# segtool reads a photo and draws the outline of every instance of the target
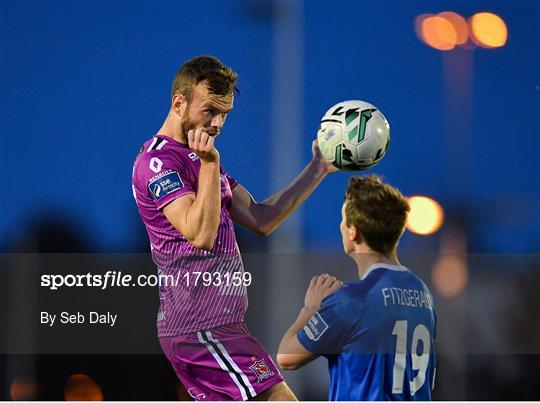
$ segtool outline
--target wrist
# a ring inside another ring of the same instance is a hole
[[[211,160],[204,159],[200,159],[201,163],[201,167],[204,166],[212,167],[215,166],[219,166],[219,157]]]
[[[317,174],[323,177],[327,175],[328,171],[328,163],[326,160],[316,157],[314,157],[310,162],[310,164],[313,168]]]
[[[302,308],[300,313],[309,317],[313,316],[317,311],[318,309],[318,307],[308,306],[304,305]]]

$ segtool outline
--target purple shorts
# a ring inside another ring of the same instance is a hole
[[[190,395],[196,400],[248,400],[284,380],[276,366],[269,355],[258,341],[249,332],[244,323],[234,323],[210,329],[173,337],[161,337],[160,341],[163,351],[171,363],[179,379]]]

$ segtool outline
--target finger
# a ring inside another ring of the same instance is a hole
[[[210,136],[208,136],[208,138],[205,149],[206,152],[210,152],[214,147],[214,137]]]
[[[332,284],[332,286],[326,289],[323,294],[325,298],[330,295],[336,292],[343,284],[341,281],[337,280]]]
[[[323,284],[328,277],[330,275],[326,273],[325,274],[321,274],[317,279],[317,285],[319,285],[319,286]]]
[[[201,131],[200,144],[201,149],[206,149],[206,147],[208,140],[209,136],[207,132],[203,130]]]
[[[335,279],[335,277],[329,274],[328,273],[324,279],[323,285],[328,286],[330,286],[333,282]]]
[[[188,146],[191,148],[193,148],[194,134],[194,130],[192,129],[188,131]]]
[[[201,130],[202,129],[196,129],[194,135],[194,146],[196,150],[199,150],[200,148]]]
[[[312,278],[309,285],[310,288],[316,285],[318,278],[318,276],[316,276]]]
[[[330,288],[332,291],[333,292],[337,290],[338,289],[343,286],[343,282],[339,280],[335,279],[335,280]]]

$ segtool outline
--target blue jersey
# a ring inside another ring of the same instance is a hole
[[[346,284],[323,301],[320,309],[297,334],[299,342],[310,352],[325,356],[329,361],[330,381],[329,400],[430,400],[435,374],[435,347],[436,315],[432,297],[427,287],[418,277],[405,267],[382,264],[375,264],[367,270],[362,280]]]

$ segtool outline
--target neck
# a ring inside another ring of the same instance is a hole
[[[359,249],[349,254],[357,264],[359,278],[363,278],[368,268],[375,264],[380,263],[388,264],[397,266],[401,265],[397,257],[397,253],[395,250],[387,254],[378,253],[371,250],[361,250]]]
[[[182,123],[178,117],[171,111],[170,111],[161,127],[158,132],[158,134],[170,137],[179,142],[183,144],[187,144],[187,140],[185,135],[184,135],[182,127]]]

